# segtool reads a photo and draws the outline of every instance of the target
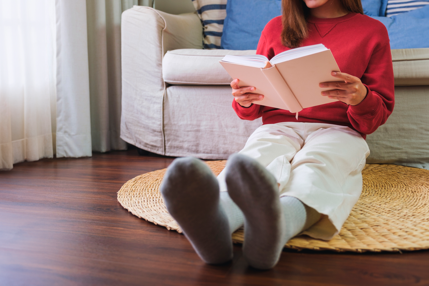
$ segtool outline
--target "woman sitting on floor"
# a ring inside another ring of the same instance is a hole
[[[329,240],[338,233],[360,196],[362,189],[362,170],[369,152],[365,137],[386,122],[394,107],[394,86],[392,62],[388,35],[384,25],[364,15],[360,0],[282,0],[283,15],[272,19],[263,30],[256,52],[270,59],[277,54],[295,47],[322,44],[331,50],[342,72],[332,72],[339,81],[320,83],[321,87],[329,88],[319,96],[327,96],[339,101],[301,110],[298,120],[289,111],[252,104],[264,96],[252,93],[253,87],[239,87],[237,78],[231,84],[234,100],[233,107],[240,119],[251,120],[262,117],[264,123],[249,138],[243,150],[229,158],[225,170],[216,178],[206,164],[195,158],[176,159],[168,169],[161,186],[161,191],[169,212],[178,223],[198,254],[207,263],[214,264],[225,263],[233,258],[231,234],[244,224],[245,238],[243,248],[244,255],[252,267],[266,269],[274,267],[278,261],[283,248],[290,239],[299,234],[305,234],[318,239]]]

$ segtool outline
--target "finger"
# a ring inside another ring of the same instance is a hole
[[[264,69],[269,68],[273,67],[272,66],[272,64],[268,61],[266,61],[265,64]]]
[[[351,103],[349,99],[348,98],[338,97],[328,97],[332,99],[337,100],[348,105],[351,105]]]
[[[240,87],[240,91],[242,94],[249,93],[250,93],[256,90],[256,88],[254,87],[242,87],[241,89]]]
[[[240,95],[249,93],[249,94],[256,90],[256,88],[252,87],[240,87],[242,88],[235,89],[233,90],[233,94]]]
[[[344,103],[348,105],[350,105],[350,99],[346,97],[334,96],[328,96],[328,98],[335,100],[337,100]]]
[[[360,81],[360,79],[356,77],[349,74],[335,71],[334,70],[331,74],[334,76],[342,79],[349,83]]]
[[[327,96],[328,98],[335,99],[345,102],[345,101],[349,101],[349,98],[348,97],[336,96]]]
[[[340,81],[336,82],[323,82],[319,84],[319,87],[324,88],[329,88],[342,89],[344,90],[349,89],[350,84],[348,83],[343,82],[345,81],[339,82]]]
[[[230,86],[234,89],[238,89],[240,88],[238,83],[239,81],[239,79],[234,79],[230,84]]]
[[[248,86],[240,87],[238,83],[239,81],[238,79],[234,79],[230,84],[231,88],[233,89],[233,93],[237,91],[239,91],[241,93],[245,93],[254,91],[257,89],[254,87]]]
[[[241,95],[235,96],[235,99],[241,101],[257,101],[263,99],[263,95],[259,94],[243,94],[245,95]]]
[[[251,93],[257,89],[253,87],[241,87],[243,88],[234,89],[232,92],[233,95],[236,96],[242,95],[244,94]]]
[[[324,96],[344,96],[348,94],[346,90],[335,89],[333,90],[322,91],[321,94]]]

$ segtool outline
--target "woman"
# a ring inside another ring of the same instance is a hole
[[[175,160],[168,170],[161,186],[161,191],[169,211],[179,224],[196,251],[205,262],[215,264],[229,261],[232,257],[231,233],[244,224],[245,238],[243,253],[251,266],[261,269],[273,268],[278,261],[283,247],[293,237],[299,234],[306,234],[315,238],[329,240],[338,233],[362,192],[362,170],[369,152],[365,137],[386,122],[394,107],[394,90],[393,73],[388,35],[384,26],[379,22],[363,15],[360,0],[282,0],[283,16],[272,19],[263,30],[256,52],[270,58],[288,49],[322,43],[332,51],[341,71],[332,73],[339,81],[320,83],[321,87],[328,88],[320,94],[339,101],[301,110],[298,120],[289,111],[257,105],[252,102],[262,99],[263,95],[252,93],[254,87],[239,87],[239,79],[232,80],[233,107],[240,119],[251,120],[262,117],[264,124],[250,136],[243,150],[229,158],[226,168],[216,179],[208,167],[197,158],[184,158]]]

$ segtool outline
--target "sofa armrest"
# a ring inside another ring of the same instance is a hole
[[[165,87],[162,74],[162,60],[165,53],[169,50],[189,48],[196,49],[202,49],[202,24],[196,13],[191,13],[176,15],[166,13],[147,7],[136,6],[123,12],[121,29],[122,39],[121,47],[122,59],[122,102],[121,125],[121,138],[131,144],[152,152],[160,154],[164,153],[163,130],[163,102]]]
[[[174,15],[159,11],[149,7],[135,6],[133,8],[125,11],[122,15],[122,75],[124,80],[129,82],[138,88],[149,83],[156,86],[158,90],[163,89],[164,85],[162,78],[162,58],[167,51],[176,49],[193,48],[197,48],[202,49],[202,25],[198,17],[195,13],[190,13],[178,15]]]

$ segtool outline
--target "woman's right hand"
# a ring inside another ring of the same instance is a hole
[[[254,87],[239,87],[239,79],[235,79],[231,82],[230,86],[232,87],[232,95],[233,95],[236,102],[243,107],[250,107],[253,103],[253,102],[261,100],[265,97],[261,94],[249,93],[257,89]]]

